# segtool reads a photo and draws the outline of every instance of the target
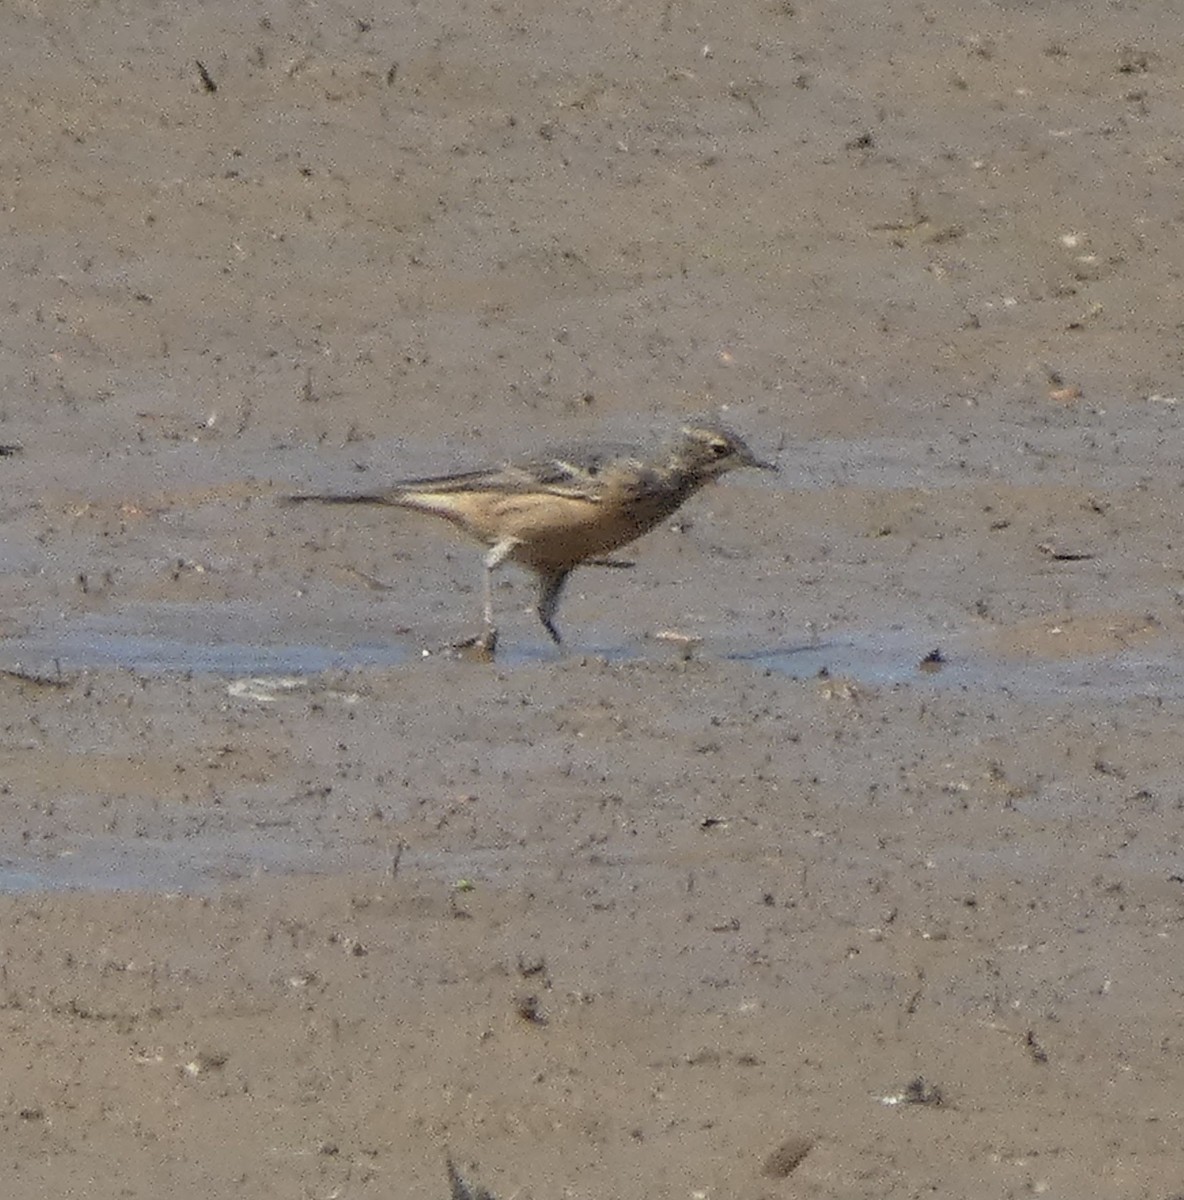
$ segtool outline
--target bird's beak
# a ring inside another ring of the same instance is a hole
[[[774,461],[767,461],[758,459],[749,451],[749,465],[757,469],[775,473],[779,473],[780,469],[779,464]],[[785,438],[784,435],[779,443],[777,452],[779,458],[785,446]]]

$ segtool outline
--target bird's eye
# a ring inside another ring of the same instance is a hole
[[[711,452],[716,458],[721,458],[727,455],[730,451],[730,447],[728,443],[722,440],[718,440],[711,443]]]

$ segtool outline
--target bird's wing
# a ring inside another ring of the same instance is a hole
[[[545,456],[511,463],[494,468],[449,475],[401,481],[392,488],[390,495],[396,498],[400,493],[439,494],[451,492],[494,492],[510,495],[541,493],[598,503],[604,496],[606,474],[626,466],[641,470],[643,465],[636,460],[636,452],[627,447],[605,445],[599,446],[582,445],[557,449]]]

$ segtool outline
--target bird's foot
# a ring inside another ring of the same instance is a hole
[[[498,640],[498,633],[495,627],[487,626],[481,633],[451,644],[449,649],[458,653],[464,657],[470,657],[478,661],[492,662],[495,656]]]

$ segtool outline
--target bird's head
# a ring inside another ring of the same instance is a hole
[[[673,449],[672,456],[681,470],[706,481],[738,468],[750,467],[768,471],[777,471],[778,467],[773,463],[759,459],[739,436],[718,422],[710,421],[696,421],[683,425]]]

